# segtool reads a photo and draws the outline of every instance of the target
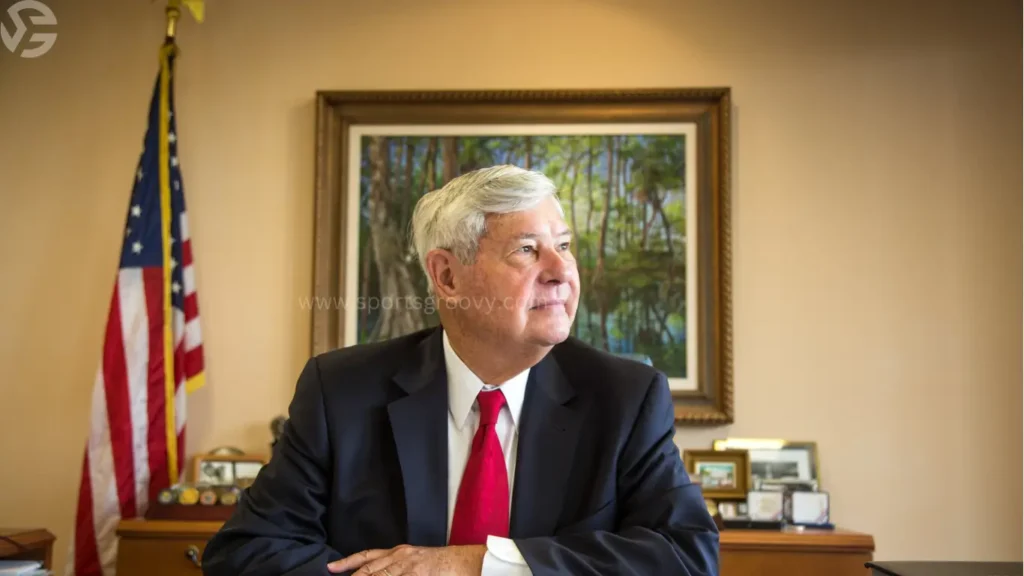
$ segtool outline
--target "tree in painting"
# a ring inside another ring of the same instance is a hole
[[[426,280],[409,245],[409,222],[416,202],[424,193],[438,188],[457,175],[493,164],[514,164],[546,173],[557,185],[568,223],[575,232],[574,249],[581,275],[581,301],[573,331],[575,336],[599,348],[651,363],[671,377],[686,377],[686,238],[684,138],[678,135],[538,135],[530,136],[440,136],[436,137],[366,136],[361,141],[359,295],[364,301],[401,302],[428,297]],[[438,323],[436,312],[415,305],[361,306],[357,322],[359,343],[396,337]]]

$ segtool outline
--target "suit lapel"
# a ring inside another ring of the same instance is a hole
[[[394,376],[394,380],[408,395],[390,403],[388,411],[403,479],[408,529],[408,544],[423,546],[445,546],[447,538],[447,480],[448,474],[447,429],[448,400],[447,395],[447,378],[444,364],[440,328],[419,344],[418,356],[409,364],[410,368],[402,370]]]
[[[552,354],[548,354],[530,373],[521,418],[510,524],[510,535],[513,539],[553,535],[560,514],[582,419],[580,413],[565,405],[575,394],[565,378]]]

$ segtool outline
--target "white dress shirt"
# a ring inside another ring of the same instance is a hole
[[[479,408],[475,402],[480,391],[501,388],[507,403],[502,407],[495,425],[496,432],[503,451],[509,482],[510,507],[513,489],[519,421],[529,373],[529,369],[517,375],[500,386],[487,386],[468,368],[451,347],[447,333],[443,332],[444,355],[447,370],[449,407],[448,432],[448,535],[450,538],[451,526],[458,492],[473,440],[479,425]],[[484,558],[482,576],[532,576],[532,573],[513,540],[489,535],[486,545],[488,550]]]

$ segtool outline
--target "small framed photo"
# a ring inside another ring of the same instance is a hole
[[[829,494],[825,492],[792,492],[791,497],[791,519],[793,523],[812,526],[819,526],[828,525],[830,516]]]
[[[723,501],[718,503],[718,509],[719,515],[722,519],[727,520],[735,519],[741,516],[738,503],[730,501]]]
[[[698,478],[705,497],[715,499],[741,499],[745,497],[749,489],[750,468],[748,453],[744,450],[728,450],[724,451],[706,450],[684,450],[683,456],[685,468],[690,475]]]
[[[785,495],[783,492],[765,491],[750,491],[747,496],[747,505],[749,516],[751,520],[767,521],[780,521],[784,518],[785,504]]]
[[[193,457],[193,479],[195,484],[210,486],[238,486],[244,488],[250,486],[255,479],[260,470],[267,462],[266,457],[259,455],[202,454]]]
[[[234,466],[235,480],[236,485],[247,487],[254,482],[259,472],[265,464],[261,461],[236,461]]]
[[[210,460],[205,460],[200,462],[196,470],[195,479],[195,483],[199,485],[220,486],[228,486],[234,484],[234,472],[233,463],[228,461]]]

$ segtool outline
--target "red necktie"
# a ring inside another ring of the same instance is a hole
[[[453,515],[449,545],[485,544],[488,535],[507,537],[509,522],[509,482],[502,449],[495,430],[495,424],[505,399],[500,390],[480,392],[477,399],[480,409],[480,422],[472,444],[470,455],[461,481]]]

